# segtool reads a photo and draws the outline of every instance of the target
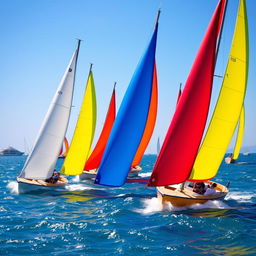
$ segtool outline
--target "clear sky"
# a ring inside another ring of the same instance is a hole
[[[112,91],[114,82],[117,82],[117,105],[118,108],[138,62],[145,49],[153,30],[156,14],[160,6],[162,11],[159,23],[159,28],[156,58],[158,70],[159,92],[159,105],[157,121],[154,133],[146,153],[155,153],[157,136],[163,141],[175,107],[179,84],[185,82],[204,34],[218,1],[213,0],[85,0],[9,0],[0,2],[0,26],[1,36],[0,45],[1,57],[0,68],[1,72],[0,81],[1,92],[0,97],[1,124],[0,129],[0,149],[10,145],[24,151],[25,144],[31,148],[51,100],[76,45],[75,37],[83,39],[79,56],[74,98],[70,122],[67,134],[68,140],[72,137],[84,90],[90,63],[94,63],[93,70],[97,96],[98,117],[94,144],[97,139],[103,123]],[[256,145],[256,82],[255,67],[256,51],[255,45],[256,22],[256,0],[247,0],[250,44],[250,61],[248,87],[245,105],[246,113],[246,126],[243,146]],[[220,53],[216,73],[223,75],[232,38],[238,4],[238,0],[229,0]],[[211,110],[218,94],[221,80],[217,78],[214,82]]]

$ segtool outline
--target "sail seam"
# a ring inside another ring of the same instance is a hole
[[[244,94],[244,91],[243,90],[239,90],[232,88],[228,86],[223,86],[223,90],[225,88],[231,90],[229,91],[233,91],[236,92],[240,94],[240,93],[243,94]]]
[[[215,119],[217,119],[227,123],[236,123],[238,122],[231,121],[221,118],[217,116],[215,116]]]
[[[56,105],[63,107],[67,109],[70,109],[71,107],[66,106],[62,104],[57,103],[53,104],[55,105],[58,106]]]

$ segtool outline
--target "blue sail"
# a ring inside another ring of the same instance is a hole
[[[152,87],[156,45],[158,25],[156,24],[155,30],[148,46],[138,65],[126,92],[119,110],[107,145],[94,183],[109,186],[122,186],[125,182],[133,160],[142,137],[146,123],[150,104]]]

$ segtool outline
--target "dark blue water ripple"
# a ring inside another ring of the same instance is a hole
[[[78,182],[70,178],[70,184],[65,188],[58,191],[17,194],[15,179],[24,164],[25,157],[0,157],[0,187],[1,191],[0,200],[0,255],[141,255],[256,255],[256,191],[255,187],[256,153],[245,156],[241,155],[239,160],[248,164],[230,165],[222,164],[220,172],[215,180],[222,183],[231,182],[230,193],[224,202],[217,201],[201,206],[196,206],[192,208],[183,208],[167,207],[163,209],[156,198],[154,188],[147,188],[145,184],[130,183],[120,188],[107,188],[84,182]],[[142,165],[143,169],[142,178],[149,176],[156,157],[148,155],[144,157]],[[60,160],[57,167],[62,166]]]

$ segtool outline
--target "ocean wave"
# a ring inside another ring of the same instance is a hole
[[[147,172],[145,173],[141,173],[137,176],[144,177],[149,177],[151,174],[151,172]]]
[[[71,185],[67,185],[65,186],[66,190],[71,191],[78,191],[91,190],[95,190],[95,187],[86,186],[82,184],[69,184]],[[98,187],[97,190],[99,190]]]
[[[256,195],[252,193],[248,193],[244,192],[243,193],[237,192],[231,192],[233,193],[229,193],[226,197],[227,200],[231,200],[230,199],[241,202],[252,202],[252,200],[255,196]]]

